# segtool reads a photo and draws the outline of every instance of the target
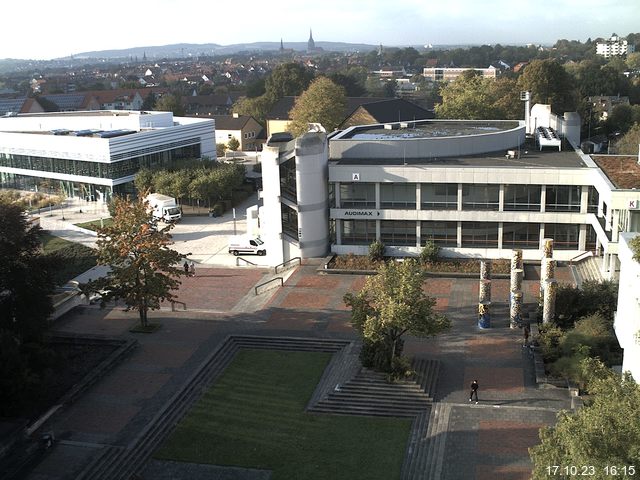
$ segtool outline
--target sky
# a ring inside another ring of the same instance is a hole
[[[89,51],[186,43],[215,43],[224,45],[262,41],[306,42],[311,27],[315,41],[332,41],[392,46],[438,44],[551,44],[562,38],[584,42],[587,38],[608,37],[614,32],[621,36],[640,31],[640,0],[304,0],[246,0],[242,3],[223,0],[152,0],[148,1],[114,0],[99,3],[75,0],[52,2],[48,0],[31,0],[26,4],[6,1],[0,9],[3,18],[0,45],[0,58],[51,59]]]

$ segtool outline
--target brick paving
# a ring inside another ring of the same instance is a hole
[[[171,312],[168,308],[150,313],[150,318],[161,323],[163,328],[150,335],[129,333],[129,328],[138,322],[135,312],[125,312],[119,307],[102,310],[96,307],[79,308],[62,318],[55,326],[56,330],[137,338],[141,345],[128,359],[100,381],[77,402],[52,420],[45,428],[51,428],[67,443],[59,445],[32,474],[31,480],[60,480],[74,477],[95,453],[95,443],[107,445],[127,445],[153,417],[166,401],[181,388],[189,374],[229,333],[346,338],[357,338],[341,297],[347,292],[357,292],[367,279],[362,275],[317,275],[314,265],[303,265],[295,270],[284,286],[262,294],[262,306],[255,312],[235,313],[237,306],[253,294],[253,287],[265,279],[265,269],[197,267],[197,276],[184,279],[178,296],[188,306],[187,311]],[[429,278],[424,289],[437,300],[436,309],[447,314],[454,324],[450,332],[431,339],[406,338],[405,354],[441,360],[441,367],[435,401],[451,403],[440,479],[527,479],[531,468],[527,448],[538,442],[538,427],[553,424],[557,410],[569,407],[569,397],[564,391],[536,389],[531,356],[521,346],[521,331],[508,329],[508,280],[500,279],[493,282],[492,328],[484,331],[477,328],[478,279]],[[536,302],[539,282],[530,277],[524,281],[525,302]],[[480,405],[468,404],[468,385],[474,377],[480,381]],[[569,278],[568,269],[557,268],[557,278]],[[61,475],[63,461],[74,469]]]

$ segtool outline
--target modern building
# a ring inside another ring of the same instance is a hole
[[[268,141],[263,154],[262,225],[269,225],[264,234],[273,242],[282,241],[283,260],[296,256],[319,256],[328,252],[366,254],[372,241],[381,240],[391,255],[416,255],[428,239],[442,247],[442,254],[450,257],[511,258],[513,248],[522,249],[525,260],[539,260],[544,238],[554,239],[556,260],[569,260],[588,251],[601,255],[604,277],[615,277],[619,266],[617,259],[619,232],[640,230],[640,168],[636,158],[590,157],[578,149],[580,120],[576,113],[566,113],[562,118],[553,114],[548,106],[535,105],[527,116],[527,121],[467,121],[433,120],[356,126],[328,135],[314,132],[297,139],[275,144]],[[627,172],[637,172],[637,178]]]
[[[629,44],[627,40],[621,38],[614,33],[609,39],[601,42],[597,42],[596,47],[596,54],[608,58],[616,56],[624,56],[635,51],[635,47],[633,44]]]
[[[0,118],[0,187],[32,190],[45,189],[62,190],[69,196],[106,201],[113,195],[134,193],[133,180],[140,167],[169,165],[176,160],[190,158],[216,158],[215,139],[215,121],[208,119],[174,117],[171,112],[112,111],[103,111],[26,114]]]
[[[640,381],[640,294],[638,290],[640,283],[640,263],[633,258],[633,253],[629,245],[630,240],[637,236],[637,233],[625,233],[620,236],[618,256],[621,264],[618,289],[618,302],[614,325],[615,332],[623,352],[623,359],[622,370],[631,372],[636,382]]]
[[[453,67],[429,67],[423,68],[423,75],[427,80],[436,81],[452,81],[468,71],[476,71],[484,78],[496,79],[498,74],[499,70],[492,66],[487,67],[489,68],[475,68]]]

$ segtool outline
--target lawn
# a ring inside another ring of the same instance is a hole
[[[113,218],[106,218],[101,220],[95,220],[88,222],[81,223],[75,224],[76,226],[90,230],[95,231],[102,226],[107,227],[113,224]]]
[[[241,350],[220,379],[203,396],[154,456],[161,459],[272,470],[273,480],[296,479],[316,480],[337,479],[387,479],[399,478],[412,419],[325,415],[306,413],[304,409],[320,377],[330,358],[330,354],[319,353],[254,350]]]
[[[96,252],[92,249],[81,244],[75,243],[47,233],[41,233],[41,239],[44,256],[45,255],[55,260],[57,267],[54,271],[54,280],[57,285],[62,285],[96,265]]]

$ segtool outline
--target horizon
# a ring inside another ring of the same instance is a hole
[[[470,0],[454,0],[449,2],[425,4],[424,0],[408,0],[397,6],[382,0],[353,1],[343,4],[337,0],[328,0],[321,5],[301,5],[293,0],[281,0],[276,6],[266,10],[257,0],[249,0],[244,7],[259,13],[240,22],[234,20],[235,11],[232,6],[212,4],[201,0],[195,0],[185,9],[175,0],[156,0],[151,10],[148,4],[134,4],[113,0],[108,10],[118,12],[123,25],[142,24],[142,27],[112,26],[98,26],[86,17],[86,5],[78,0],[70,0],[61,8],[29,19],[31,27],[27,30],[22,27],[23,8],[11,5],[5,8],[4,36],[13,40],[0,45],[0,59],[49,60],[108,50],[121,50],[180,44],[217,44],[223,46],[264,42],[302,43],[307,41],[311,29],[316,42],[350,43],[396,47],[426,45],[550,45],[561,39],[585,41],[589,38],[608,38],[613,32],[623,37],[638,30],[637,21],[640,16],[640,2],[633,0],[492,0],[489,5]],[[50,9],[44,0],[33,0],[31,5],[35,11]]]

